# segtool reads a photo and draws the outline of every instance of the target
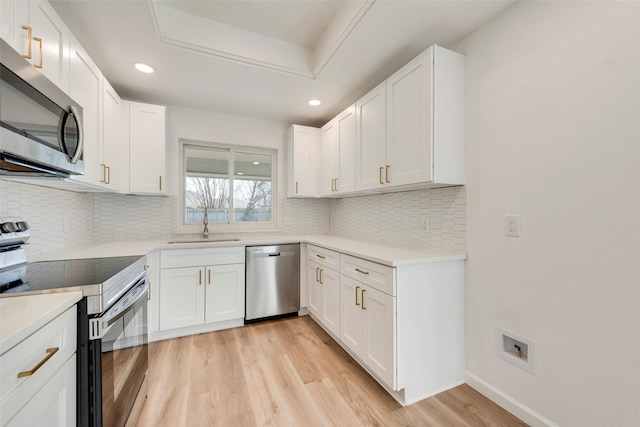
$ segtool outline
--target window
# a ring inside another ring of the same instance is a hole
[[[257,224],[262,226],[275,224],[272,206],[273,195],[274,151],[248,147],[237,148],[187,143],[183,143],[184,175],[183,222],[185,226],[203,223],[205,208],[207,208],[209,225],[238,224]]]

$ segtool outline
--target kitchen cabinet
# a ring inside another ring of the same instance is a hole
[[[28,55],[28,47],[30,43],[29,28],[29,2],[22,0],[2,0],[0,3],[0,37],[12,47],[16,51],[23,55]]]
[[[103,119],[102,132],[103,140],[100,163],[103,172],[102,181],[103,185],[111,190],[119,192],[124,192],[128,191],[128,185],[124,188],[124,179],[128,177],[128,167],[124,168],[125,163],[121,156],[124,147],[123,140],[121,133],[121,122],[122,100],[107,80],[103,78],[103,92],[102,96],[103,106]]]
[[[159,330],[163,331],[244,318],[244,292],[245,288],[244,247],[222,248],[163,250],[160,256],[161,267],[159,293]]]
[[[80,104],[82,108],[84,139],[83,159],[85,171],[83,175],[74,175],[69,179],[98,187],[105,185],[108,171],[102,160],[103,142],[103,110],[102,106],[103,92],[103,77],[100,71],[76,39],[72,39],[71,43],[70,72],[71,81],[69,93],[70,97]]]
[[[0,367],[2,381],[0,411],[0,425],[5,426],[30,426],[34,425],[61,426],[76,425],[76,325],[77,321],[76,306],[74,305],[21,342],[0,356]]]
[[[464,184],[464,56],[437,46],[432,46],[356,102],[356,190],[369,190],[404,189]]]
[[[312,296],[317,268],[323,268],[315,255],[328,251],[335,255],[323,262],[338,263],[339,303],[338,334],[331,333],[335,340],[398,401],[405,406],[464,382],[464,259],[447,259],[436,261],[418,260],[398,265],[384,265],[365,258],[355,256],[352,250],[347,254],[310,244],[307,257],[309,292],[309,310],[314,320],[327,330],[331,331],[322,315],[322,308],[327,306],[327,300],[336,301],[335,297],[328,298],[326,293],[316,292],[316,297]],[[393,248],[389,248],[389,258],[393,259]]]
[[[355,143],[356,139],[355,126],[355,105],[352,105],[321,128],[321,138],[322,156],[321,160],[322,170],[321,187],[320,191],[323,196],[333,196],[355,191]]]
[[[339,335],[340,319],[340,295],[339,274],[337,270],[339,265],[339,254],[324,248],[312,245],[308,245],[307,250],[307,271],[308,295],[308,308],[310,312],[326,329],[337,337]]]
[[[306,126],[292,125],[287,134],[288,164],[288,190],[287,194],[289,198],[302,197],[316,197],[319,193],[319,169],[320,129]]]
[[[166,171],[165,154],[166,150],[165,129],[165,113],[166,107],[136,102],[128,102],[129,120],[129,193],[148,195],[166,195]]]

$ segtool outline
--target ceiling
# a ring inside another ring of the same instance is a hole
[[[312,126],[321,126],[430,45],[449,46],[474,31],[511,4],[514,0],[442,0],[352,0],[348,1],[318,0],[197,1],[183,0],[91,0],[50,0],[53,6],[119,94],[124,98],[146,102],[187,107]],[[132,66],[137,60],[155,66],[157,72],[149,75],[138,72]],[[314,98],[322,99],[322,105],[315,107],[308,106],[307,101]]]

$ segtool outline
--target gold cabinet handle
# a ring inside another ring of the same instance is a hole
[[[360,306],[360,303],[358,301],[358,291],[360,287],[361,286],[356,286],[355,291],[355,304],[356,306]]]
[[[27,30],[28,46],[27,50],[27,54],[23,54],[22,57],[27,59],[31,59],[32,57],[32,47],[31,43],[32,37],[32,29],[31,27],[26,25],[22,25],[22,29]]]
[[[298,194],[299,190],[299,184],[296,180],[295,185],[295,194]]]
[[[43,66],[43,46],[42,38],[34,37],[33,36],[33,40],[38,42],[39,44],[39,60],[38,64],[35,64],[34,67],[37,68],[42,68]]]
[[[103,167],[103,175],[102,180],[99,181],[102,183],[106,183],[106,164],[100,164],[101,167]]]
[[[335,191],[335,186],[334,188],[335,183],[335,179],[332,179],[331,182],[331,190],[332,192]]]
[[[208,279],[207,277],[207,282],[210,286],[211,282],[211,271],[209,268],[207,271]]]
[[[363,289],[362,292],[362,310],[366,310],[365,301],[365,295],[366,289]]]
[[[319,268],[314,269],[316,270],[316,279],[315,277],[316,282],[319,282]]]
[[[323,279],[323,270],[321,267],[319,271],[320,273],[319,278],[319,282],[320,284],[324,284]]]
[[[379,182],[380,184],[384,184],[382,174],[383,176],[383,169],[385,168],[381,167],[379,169]]]
[[[106,173],[106,177],[105,184],[110,184],[110,166],[105,166]]]
[[[159,190],[162,191],[162,176],[159,176]]]
[[[390,171],[390,165],[386,165],[385,171],[386,179],[386,183],[390,183],[390,177],[389,179]]]
[[[360,268],[357,268],[354,270],[362,274],[368,275],[369,273],[368,271],[364,271],[359,269]]]
[[[198,284],[201,285],[202,283],[202,269],[199,270],[199,275]]]
[[[323,259],[325,259],[325,256],[319,255],[321,254],[316,254],[316,257]]]
[[[147,294],[147,301],[150,301],[151,299],[151,286],[152,284],[150,280],[149,279]]]
[[[46,363],[55,353],[59,351],[59,347],[54,347],[56,348],[47,348],[46,351],[47,355],[34,367],[30,370],[17,373],[17,378],[21,378],[31,376]]]

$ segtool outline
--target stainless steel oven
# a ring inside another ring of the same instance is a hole
[[[82,291],[83,297],[78,304],[77,343],[77,425],[83,427],[121,427],[135,424],[146,395],[146,376],[148,368],[148,337],[147,314],[148,280],[146,273],[146,256],[138,256],[65,260],[28,263],[22,246],[29,238],[29,227],[27,223],[18,219],[0,222],[0,297],[4,297],[74,290]]]

